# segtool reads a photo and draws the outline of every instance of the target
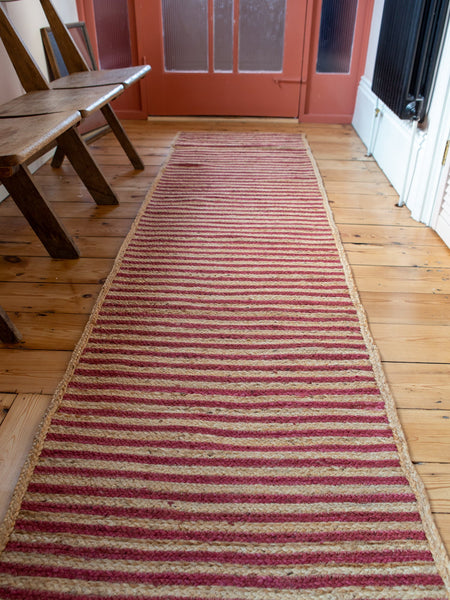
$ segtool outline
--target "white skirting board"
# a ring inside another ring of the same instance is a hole
[[[436,226],[436,231],[450,249],[450,214],[444,214],[442,213]]]
[[[441,187],[439,196],[442,196],[442,201],[440,205],[436,205],[433,217],[432,225],[436,231],[448,246],[450,247],[450,166],[447,167],[444,183]]]

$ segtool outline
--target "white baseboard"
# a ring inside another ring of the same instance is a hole
[[[450,248],[450,224],[445,222],[441,220],[437,225],[435,230],[447,246]]]

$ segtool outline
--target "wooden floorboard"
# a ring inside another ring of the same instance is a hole
[[[0,303],[21,329],[25,340],[17,347],[0,346],[0,515],[4,514],[14,485],[38,424],[65,369],[115,257],[152,182],[169,153],[178,130],[251,130],[305,132],[318,165],[367,317],[382,358],[385,371],[414,461],[427,489],[437,524],[446,545],[450,550],[450,346],[449,342],[450,251],[433,231],[412,219],[407,208],[397,206],[398,196],[351,127],[346,125],[297,124],[292,120],[189,119],[185,120],[162,119],[148,122],[126,122],[125,126],[143,158],[146,168],[142,173],[132,170],[115,138],[109,135],[95,141],[90,147],[121,200],[119,207],[97,207],[67,162],[58,172],[45,164],[35,176],[55,210],[76,240],[83,257],[74,261],[52,260],[46,253],[10,199],[0,204]]]

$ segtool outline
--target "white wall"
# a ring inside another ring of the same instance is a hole
[[[442,153],[447,137],[448,129],[443,122],[446,105],[449,101],[450,59],[450,28],[446,32],[433,93],[429,107],[427,122],[424,127],[416,130],[410,122],[400,119],[376,97],[371,88],[384,0],[375,0],[375,4],[365,72],[359,86],[353,122],[355,129],[410,210],[414,219],[430,224],[440,179]]]
[[[49,26],[38,0],[22,0],[19,2],[2,3],[13,24],[42,70],[46,73],[46,66],[44,52],[40,32],[40,28]],[[17,85],[18,81],[7,57],[4,50],[3,45],[1,45],[0,60],[0,70],[2,73],[2,88],[0,91],[0,101],[5,101],[17,95]],[[77,21],[78,18],[75,0],[54,0],[54,5],[61,16],[66,22]]]
[[[371,28],[369,47],[367,53],[364,77],[371,81],[372,81],[375,64],[377,48],[377,43],[374,42],[378,40],[384,4],[384,0],[375,0]]]
[[[2,74],[2,84],[0,87],[0,103],[5,102],[21,93],[21,87],[12,65],[1,41],[0,42],[0,71]],[[6,13],[9,13],[8,8],[8,4],[3,3],[3,7]]]

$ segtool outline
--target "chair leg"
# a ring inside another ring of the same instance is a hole
[[[59,168],[61,167],[65,157],[65,153],[64,152],[60,147],[61,146],[57,146],[51,162],[52,169],[53,168]]]
[[[145,168],[143,163],[113,110],[109,104],[107,104],[100,109],[110,127],[129,159],[133,166],[137,170],[142,170]]]
[[[117,205],[119,202],[117,197],[79,134],[77,130],[73,127],[67,131],[58,138],[58,144],[67,157],[95,201],[99,205]]]
[[[6,313],[0,305],[0,341],[7,344],[17,343],[21,340],[21,336],[19,332]]]
[[[76,245],[44,198],[40,190],[32,180],[31,175],[27,167],[23,165],[19,165],[10,177],[1,178],[1,181],[24,216],[47,250],[52,258],[73,259],[78,258],[80,254]]]

